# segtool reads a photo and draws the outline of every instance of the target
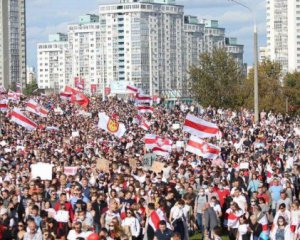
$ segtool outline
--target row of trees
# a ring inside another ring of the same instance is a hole
[[[210,106],[238,109],[241,107],[245,107],[249,109],[253,109],[254,98],[253,87],[254,72],[251,70],[247,77],[244,76],[243,71],[232,56],[223,49],[216,49],[211,53],[205,53],[201,54],[197,65],[191,66],[189,74],[192,85],[192,90],[193,96],[205,107]],[[286,104],[288,101],[289,110],[294,112],[299,111],[300,103],[300,72],[290,73],[283,77],[280,64],[267,60],[259,64],[258,68],[259,88],[259,109],[267,111],[281,112],[282,113],[286,111]]]

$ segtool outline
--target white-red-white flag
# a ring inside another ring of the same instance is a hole
[[[183,128],[183,131],[191,133],[191,134],[201,138],[209,138],[217,136],[219,129],[217,125],[213,123],[206,121],[191,114],[188,114],[185,120]]]
[[[3,112],[8,110],[8,100],[4,99],[2,100],[0,100],[0,111]]]
[[[11,121],[12,121],[22,126],[28,130],[34,130],[39,126],[36,123],[24,115],[19,108],[14,108],[12,112],[10,114]]]
[[[160,209],[159,209],[157,210],[152,211],[152,212],[148,218],[148,223],[154,231],[154,232],[159,229],[159,222],[163,220],[167,223],[167,228],[171,229],[171,227],[164,213],[163,215],[160,210],[159,212]]]
[[[67,101],[71,101],[72,93],[70,92],[61,92],[60,94],[60,98],[63,100]]]
[[[148,95],[145,95],[138,93],[137,92],[135,100],[137,105],[144,104],[152,104],[152,97]]]
[[[133,86],[129,85],[127,85],[126,89],[133,93],[138,93],[139,91],[139,89]]]
[[[167,157],[172,150],[172,142],[171,140],[166,138],[162,138],[156,135],[150,134],[146,134],[144,138],[145,146],[147,150],[151,150],[157,155]]]
[[[144,119],[142,119],[140,126],[140,127],[146,131],[148,131],[149,130],[151,126],[151,122]]]
[[[155,211],[153,211],[150,215],[148,219],[148,223],[152,228],[154,231],[154,232],[158,230],[159,228],[159,223],[161,220],[165,220]]]
[[[169,156],[170,154],[171,153],[167,150],[161,147],[156,146],[156,147],[153,148],[152,151],[155,155],[157,155],[165,157],[165,158]]]
[[[28,111],[37,115],[41,117],[47,117],[47,116],[49,112],[47,109],[40,105],[36,102],[34,100],[30,99],[26,104],[26,111]]]
[[[153,149],[156,145],[157,137],[155,134],[146,134],[144,138],[144,141],[146,149],[149,150]]]
[[[220,154],[220,149],[219,147],[212,144],[206,142],[201,139],[194,136],[191,136],[186,146],[186,151],[190,152],[201,157],[209,159],[213,159],[217,158]]]
[[[154,112],[154,108],[151,106],[138,105],[137,108],[139,113],[153,113]]]
[[[21,93],[17,92],[12,92],[14,91],[9,90],[8,95],[8,99],[11,100],[15,100],[16,101],[20,99]]]

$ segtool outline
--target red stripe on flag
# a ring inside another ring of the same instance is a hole
[[[184,125],[195,129],[202,132],[213,134],[217,134],[219,130],[218,128],[215,128],[199,124],[195,122],[191,121],[187,119],[186,119],[184,123]]]
[[[208,143],[207,148],[208,146],[208,152],[214,154],[218,155],[220,153],[219,149],[218,149],[211,147]]]
[[[154,211],[152,212],[150,217],[153,224],[155,228],[154,230],[156,231],[159,227],[160,218],[156,211]]]
[[[32,103],[28,102],[27,105],[27,107],[31,108],[35,110],[37,107],[38,106]]]
[[[0,108],[8,108],[8,104],[4,104],[0,103]]]
[[[26,117],[14,111],[11,113],[11,116],[16,118],[23,122],[24,122],[36,128],[37,126],[37,124],[36,124],[32,121]]]
[[[202,151],[203,145],[203,143],[200,143],[195,141],[189,140],[188,145],[192,147],[196,148]]]

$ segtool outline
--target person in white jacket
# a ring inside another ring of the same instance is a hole
[[[290,226],[287,222],[284,217],[280,216],[279,216],[277,220],[276,224],[274,224],[270,234],[270,239],[273,240],[289,240],[291,239],[291,235]]]
[[[133,211],[131,209],[127,209],[126,212],[126,217],[122,222],[122,227],[127,227],[131,230],[130,231],[132,238],[132,240],[138,239],[138,238],[140,234],[141,227],[139,222],[137,218],[135,217],[134,216]]]
[[[291,224],[290,222],[291,236],[292,237],[291,239],[295,240],[297,239],[297,235],[296,232],[297,228],[300,223],[300,214],[299,203],[295,201],[295,202],[292,203],[291,208]]]

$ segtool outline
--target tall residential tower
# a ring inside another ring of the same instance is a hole
[[[25,0],[0,0],[0,87],[6,87],[4,88],[14,87],[18,86],[20,88],[24,87],[26,82],[26,35],[25,12]]]
[[[271,60],[279,62],[282,66],[283,73],[296,71],[294,70],[300,71],[300,0],[266,0],[267,22],[267,57]]]

